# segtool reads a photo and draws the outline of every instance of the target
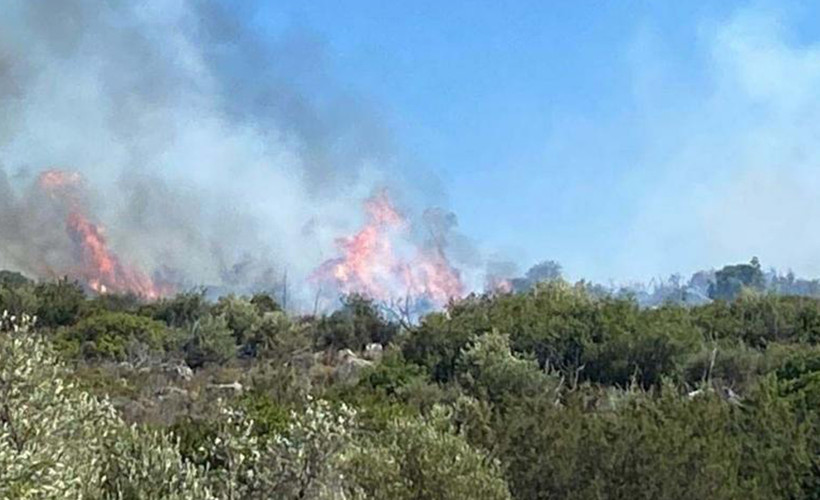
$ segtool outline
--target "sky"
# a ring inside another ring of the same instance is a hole
[[[38,173],[54,168],[78,172],[83,179],[82,209],[104,230],[110,249],[124,261],[173,283],[273,288],[285,278],[303,285],[301,301],[311,306],[316,269],[345,252],[339,238],[356,234],[366,219],[361,203],[384,187],[409,222],[393,244],[406,260],[437,247],[461,273],[466,290],[481,290],[490,269],[521,274],[538,261],[558,260],[568,277],[618,285],[758,259],[765,266],[811,278],[820,276],[820,202],[820,5],[794,1],[661,2],[654,0],[584,1],[386,1],[74,0],[44,2],[4,0],[0,24],[0,266],[41,278],[72,270],[79,255],[59,215],[36,198]]]
[[[488,255],[519,263],[522,268],[542,259],[560,260],[569,276],[621,282],[709,268],[758,256],[764,264],[815,276],[820,274],[820,239],[813,223],[820,216],[817,141],[820,123],[820,7],[796,2],[519,1],[499,2],[453,0],[448,2],[318,1],[271,2],[250,13],[257,30],[273,40],[295,30],[308,33],[322,45],[329,70],[340,84],[368,97],[387,124],[406,161],[403,168],[430,171],[438,178],[447,206],[457,214],[460,229]]]

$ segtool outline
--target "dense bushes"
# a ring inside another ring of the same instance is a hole
[[[8,472],[0,480],[3,495],[36,496],[39,486],[28,474],[43,469],[45,487],[66,495],[191,498],[437,498],[597,499],[602,498],[817,499],[820,473],[820,300],[744,293],[736,300],[687,308],[671,304],[646,310],[630,299],[590,293],[586,284],[572,286],[556,279],[530,286],[522,293],[467,297],[410,325],[391,322],[379,305],[359,295],[344,298],[340,309],[328,315],[300,317],[286,313],[269,295],[229,296],[211,303],[202,292],[188,292],[147,305],[135,297],[109,295],[87,298],[80,287],[67,281],[39,284],[0,273],[0,306],[13,312],[4,316],[0,329],[20,331],[1,334],[0,396],[11,411],[0,404],[0,456]],[[51,471],[45,457],[88,438],[88,450],[63,454],[71,461]],[[38,311],[37,338],[18,325],[25,310]],[[27,420],[26,437],[33,454],[20,456],[18,423]],[[60,368],[48,345],[53,344],[74,369]],[[80,413],[105,432],[92,436]],[[20,372],[27,359],[40,368]],[[66,428],[50,437],[45,429]]]
[[[160,322],[144,317],[126,313],[114,312],[102,312],[83,319],[60,334],[60,342],[67,351],[74,353],[81,352],[84,357],[90,359],[98,359],[125,360],[151,351],[160,352],[173,348],[168,329]]]

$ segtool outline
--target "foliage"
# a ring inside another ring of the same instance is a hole
[[[711,298],[725,300],[732,300],[740,296],[741,292],[746,289],[758,291],[762,291],[765,285],[764,279],[759,260],[755,257],[747,264],[729,265],[716,272],[715,277],[715,283],[709,286],[708,294]]]
[[[811,499],[820,492],[820,299],[769,295],[754,292],[754,275],[737,298],[688,307],[679,302],[645,308],[628,295],[614,296],[586,283],[566,284],[548,266],[534,270],[525,292],[470,296],[420,318],[417,325],[391,323],[377,304],[359,295],[346,297],[340,309],[327,315],[299,317],[282,310],[270,295],[227,296],[211,304],[200,291],[148,303],[132,296],[85,296],[81,287],[66,280],[36,284],[3,274],[0,291],[0,369],[0,498],[455,498],[587,499],[616,498]],[[357,362],[357,379],[344,384],[335,375],[351,358]],[[52,342],[63,356],[72,355],[70,369],[57,363]],[[385,349],[365,349],[373,341]]]
[[[511,352],[509,337],[495,331],[476,338],[470,346],[463,350],[458,362],[458,380],[467,393],[479,398],[488,400],[494,404],[501,404],[506,400],[517,398],[534,396],[557,387],[557,381],[539,368],[536,360],[517,357]]]
[[[68,326],[73,324],[79,319],[86,299],[84,291],[78,283],[64,278],[54,282],[45,282],[37,284],[34,289],[37,300],[37,306],[36,315],[39,319],[40,326],[47,327]]]
[[[453,433],[446,417],[440,414],[432,417],[431,421],[416,419],[401,419],[394,422],[383,432],[374,436],[353,448],[346,460],[345,469],[348,475],[354,478],[353,492],[368,498],[383,500],[466,500],[470,499],[483,500],[509,499],[510,493],[497,465],[472,447],[461,437]]]
[[[250,301],[256,308],[259,315],[263,315],[267,313],[277,312],[282,311],[282,308],[276,300],[270,295],[266,293],[256,293],[251,297]]]
[[[342,498],[342,484],[345,480],[339,469],[342,451],[352,444],[351,430],[355,412],[343,406],[333,409],[326,401],[313,401],[299,414],[293,413],[285,431],[262,437],[255,429],[255,423],[244,412],[223,407],[210,432],[211,436],[197,451],[196,461],[212,465],[207,480],[219,498],[238,499],[274,498],[293,499],[303,498],[320,499]]]
[[[160,322],[134,314],[115,312],[104,312],[85,318],[61,334],[60,339],[63,349],[69,352],[81,352],[85,358],[98,359],[125,360],[149,351],[162,353],[169,347],[170,337],[167,327]]]
[[[0,310],[4,310],[14,315],[18,315],[32,311],[38,311],[40,300],[36,294],[34,285],[28,283],[16,284],[12,279],[8,284],[4,283],[0,283]]]
[[[234,356],[237,348],[233,334],[224,316],[218,316],[206,315],[191,325],[189,339],[183,348],[185,359],[188,365],[194,368],[200,367],[209,363],[223,363]]]
[[[234,337],[236,344],[241,345],[247,342],[252,332],[260,319],[259,311],[256,305],[245,299],[231,295],[224,297],[221,297],[212,309],[211,314],[224,317],[227,325]]]
[[[164,298],[157,302],[146,305],[143,309],[143,313],[157,320],[165,322],[168,326],[179,328],[188,327],[209,314],[211,306],[206,299],[204,290],[197,290],[178,294],[171,298]]]
[[[23,286],[32,284],[32,281],[19,272],[15,272],[7,270],[0,270],[0,286],[11,288],[18,288]]]
[[[64,370],[46,344],[36,337],[23,333],[4,336],[0,340],[0,495],[4,498],[210,498],[198,471],[182,460],[175,443],[163,435],[125,426],[109,403],[99,400],[64,381]]]
[[[3,310],[0,316],[0,332],[19,332],[24,333],[32,329],[36,322],[36,318],[23,313],[18,316],[18,315],[9,314],[8,310]]]
[[[388,344],[398,332],[398,326],[386,320],[376,306],[373,300],[360,295],[353,294],[342,298],[342,307],[327,317],[322,318],[317,325],[316,342],[317,347],[322,348],[336,349],[349,348],[355,350],[362,350],[368,343],[375,342],[383,344]]]

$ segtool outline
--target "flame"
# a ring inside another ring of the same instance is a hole
[[[401,257],[395,249],[396,243],[407,234],[408,223],[392,204],[386,192],[381,192],[365,201],[366,223],[356,234],[335,240],[341,255],[325,262],[313,273],[312,279],[333,284],[342,293],[360,293],[378,300],[388,301],[401,298],[426,299],[442,306],[452,298],[462,296],[464,288],[458,270],[452,267],[445,254],[441,243],[437,242],[432,248],[416,247],[414,257],[407,259]]]
[[[77,250],[77,257],[80,262],[79,268],[70,273],[85,282],[89,288],[100,294],[109,293],[132,293],[150,299],[155,299],[172,291],[167,287],[158,285],[146,275],[140,271],[123,264],[115,254],[109,249],[101,226],[94,224],[83,212],[80,201],[79,189],[83,180],[78,173],[50,170],[39,175],[38,186],[52,198],[66,203],[68,210],[66,229]]]

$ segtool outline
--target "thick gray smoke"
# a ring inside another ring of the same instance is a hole
[[[245,24],[251,13],[213,1],[164,0],[128,1],[79,0],[5,0],[0,18],[0,265],[41,277],[65,271],[68,240],[63,225],[30,189],[38,173],[51,167],[80,172],[86,178],[93,218],[104,225],[111,248],[144,270],[167,272],[177,282],[195,284],[271,286],[287,272],[292,280],[300,280],[333,251],[333,237],[352,229],[360,218],[359,202],[377,186],[401,184],[408,193],[407,179],[400,177],[390,135],[367,100],[342,90],[328,73],[321,44],[302,32],[280,36],[273,44]]]

